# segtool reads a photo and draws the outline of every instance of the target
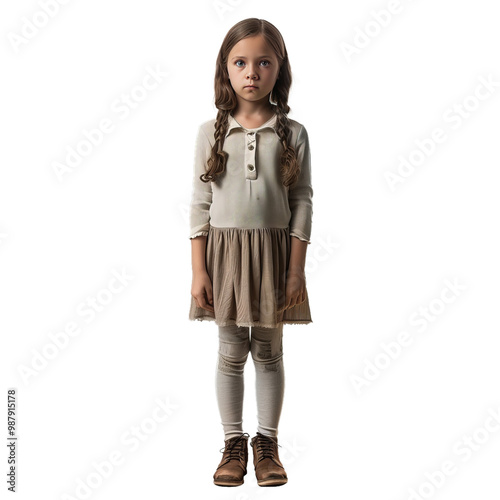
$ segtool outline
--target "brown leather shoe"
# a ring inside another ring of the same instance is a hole
[[[224,454],[214,474],[214,484],[221,486],[238,486],[244,483],[243,477],[247,474],[248,451],[248,438],[250,437],[248,433],[240,434],[242,435],[225,440],[225,448],[220,450]]]
[[[250,443],[253,449],[254,465],[258,486],[278,486],[287,483],[288,478],[282,463],[279,458],[277,438],[270,437],[257,432],[257,435],[252,438]]]

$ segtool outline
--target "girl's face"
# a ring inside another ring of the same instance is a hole
[[[231,50],[228,57],[227,68],[231,85],[240,100],[250,101],[255,103],[269,101],[269,94],[273,89],[279,73],[279,65],[278,60],[270,46],[265,41],[262,35],[241,39]]]

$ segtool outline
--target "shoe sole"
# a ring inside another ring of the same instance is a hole
[[[219,480],[214,480],[214,484],[220,486],[227,486],[229,487],[234,486],[238,486],[243,484],[244,483],[243,479],[242,481],[237,481]]]
[[[288,480],[285,478],[269,478],[269,479],[257,481],[258,485],[261,486],[278,486],[286,484]]]

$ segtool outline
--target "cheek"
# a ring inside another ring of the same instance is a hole
[[[228,72],[229,78],[236,78],[240,75],[241,71],[241,69],[237,68],[231,68]]]

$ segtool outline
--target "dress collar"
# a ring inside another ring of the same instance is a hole
[[[228,129],[225,137],[227,137],[231,131],[231,130],[236,129],[248,130],[253,131],[258,131],[266,128],[270,128],[276,131],[276,126],[275,128],[277,118],[277,114],[276,113],[266,122],[259,127],[255,128],[248,129],[243,127],[230,113],[228,119]]]

